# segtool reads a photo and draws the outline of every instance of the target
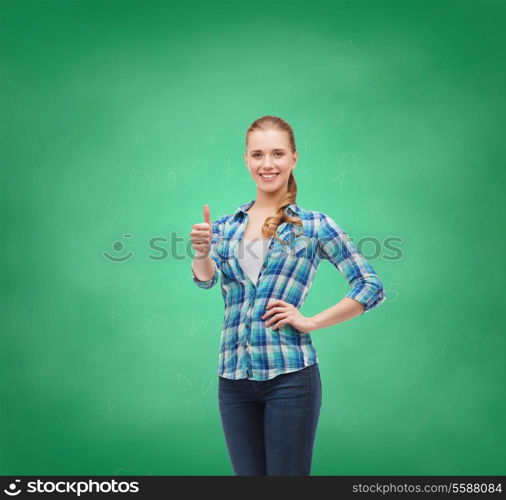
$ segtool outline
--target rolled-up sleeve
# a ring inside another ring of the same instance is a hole
[[[211,279],[204,281],[198,279],[195,274],[193,270],[193,266],[191,266],[192,272],[192,279],[195,284],[201,288],[208,289],[212,288],[218,282],[220,273],[221,261],[216,251],[217,245],[221,237],[222,229],[222,222],[220,218],[216,221],[212,222],[212,232],[211,247],[209,255],[214,263],[215,271],[214,275]]]
[[[318,230],[318,246],[320,257],[331,262],[344,276],[352,288],[345,297],[354,299],[363,305],[364,309],[363,314],[376,307],[386,300],[382,282],[371,265],[350,239],[345,231],[331,218],[324,213],[320,213],[320,218]]]

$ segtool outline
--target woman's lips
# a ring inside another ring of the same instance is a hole
[[[268,178],[267,178],[262,175],[260,175],[263,181],[268,182],[273,182],[278,177],[279,173],[277,173],[272,176],[274,177]]]

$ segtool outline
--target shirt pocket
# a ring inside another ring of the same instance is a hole
[[[222,239],[217,243],[216,252],[218,256],[221,260],[226,260],[231,257],[233,256],[232,245],[232,241],[229,239]]]
[[[235,260],[235,255],[234,251],[235,247],[235,241],[228,239],[223,239],[218,243],[216,250],[217,255],[221,262],[221,271],[225,274],[230,278],[234,279],[238,279],[238,275],[237,266]]]
[[[272,254],[272,259],[297,260],[304,258],[310,258],[312,245],[312,240],[304,235],[286,243],[282,243],[276,240],[273,245]]]

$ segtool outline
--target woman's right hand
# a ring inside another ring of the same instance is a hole
[[[204,205],[204,223],[199,223],[192,225],[192,229],[190,235],[192,244],[192,248],[201,255],[208,255],[210,249],[212,237],[212,228],[210,218],[210,210],[208,205]]]

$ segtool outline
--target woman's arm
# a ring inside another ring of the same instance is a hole
[[[208,255],[204,257],[205,254],[200,254],[200,252],[196,251],[192,263],[192,267],[193,275],[200,281],[206,281],[210,280],[214,277],[216,269],[215,270],[215,265],[211,257]]]
[[[345,297],[339,303],[312,317],[306,317],[293,305],[285,301],[278,299],[270,301],[266,307],[266,313],[261,317],[266,321],[265,326],[276,329],[287,323],[291,324],[293,327],[304,333],[309,333],[317,329],[331,326],[350,319],[364,312],[364,306],[356,300]]]
[[[312,317],[306,317],[293,305],[285,301],[278,299],[273,300],[268,303],[262,319],[267,320],[265,326],[274,329],[288,323],[300,331],[308,333],[316,329],[328,327],[342,322],[367,312],[381,304],[386,298],[382,283],[374,269],[366,259],[358,250],[345,231],[341,228],[329,217],[320,212],[320,217],[317,238],[317,250],[320,258],[328,260],[343,274],[351,288],[344,298],[333,306]]]
[[[223,217],[211,223],[211,230],[212,236],[209,251],[207,255],[196,250],[194,256],[191,266],[192,272],[192,279],[195,284],[201,288],[209,289],[215,286],[219,279],[219,271],[221,266],[221,262],[216,252],[216,247],[221,237],[222,225]]]
[[[325,214],[321,213],[318,231],[318,249],[322,258],[330,261],[343,275],[350,286],[350,290],[342,300],[330,308],[313,317],[315,324],[319,328],[333,325],[352,318],[358,315],[363,314],[380,305],[386,298],[381,280],[372,266],[351,240],[348,235],[335,221]]]
[[[329,308],[309,318],[309,325],[308,332],[323,328],[329,327],[348,320],[363,313],[365,308],[362,304],[355,300],[347,297],[344,297],[340,302]]]

